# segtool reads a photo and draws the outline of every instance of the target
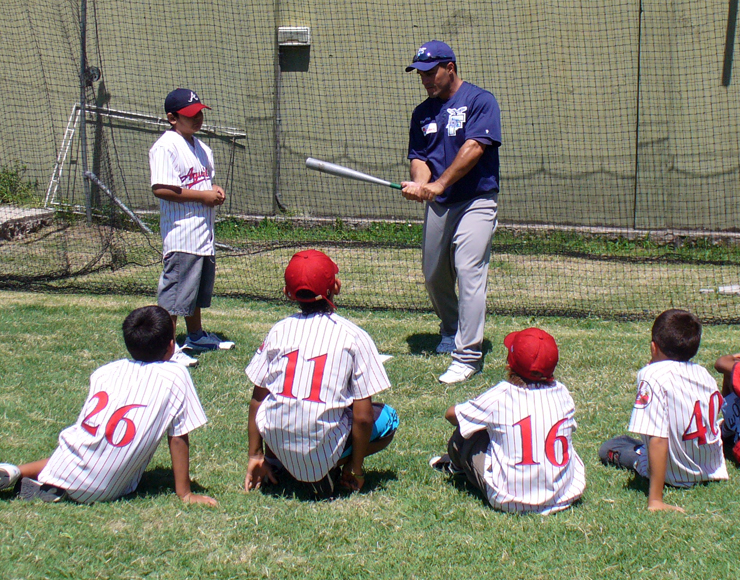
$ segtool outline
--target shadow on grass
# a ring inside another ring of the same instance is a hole
[[[464,476],[450,476],[449,479],[451,485],[461,492],[465,492],[478,499],[482,505],[495,511],[501,511],[492,507],[488,500],[487,496],[476,486],[469,482],[469,480]],[[584,503],[581,497],[572,503],[568,509],[578,508]],[[523,516],[527,514],[519,514]]]
[[[646,478],[632,471],[630,477],[628,480],[625,487],[630,490],[643,493],[647,497],[649,494],[649,479]]]
[[[126,495],[124,499],[145,498],[157,496],[165,494],[175,494],[174,474],[171,468],[155,467],[144,472],[141,480],[136,490],[130,494]],[[209,495],[208,489],[201,486],[195,481],[191,481],[191,489],[192,493]]]
[[[440,340],[440,335],[437,333],[419,333],[409,335],[406,339],[409,349],[410,354],[423,355],[435,355],[437,346]],[[484,338],[482,346],[482,351],[484,356],[492,350],[492,344],[490,340]]]
[[[458,475],[456,476],[448,476],[449,483],[461,492],[465,492],[478,499],[482,505],[490,508],[491,507],[486,496],[478,487],[474,485],[463,475]]]
[[[279,475],[277,484],[262,485],[259,490],[264,494],[274,497],[291,498],[309,502],[320,501],[332,501],[326,499],[318,498],[313,493],[307,484],[297,481],[286,472],[282,470]],[[362,495],[375,491],[382,490],[385,486],[387,482],[397,480],[397,474],[389,470],[381,471],[367,471],[365,482],[362,489],[358,492],[353,492],[338,485],[338,490],[334,499],[345,497],[355,493]]]

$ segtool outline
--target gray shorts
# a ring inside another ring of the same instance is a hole
[[[448,454],[453,464],[463,470],[469,482],[480,490],[487,497],[487,483],[485,477],[485,465],[490,441],[490,437],[486,429],[474,433],[466,440],[462,435],[458,426],[453,433],[448,443]]]
[[[206,308],[210,306],[213,292],[215,277],[215,256],[202,256],[180,252],[171,252],[163,258],[163,271],[160,277],[158,289],[158,304],[174,316],[192,316],[197,308]]]

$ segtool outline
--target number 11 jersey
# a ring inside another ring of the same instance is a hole
[[[275,324],[245,371],[252,383],[269,391],[269,395],[263,400],[256,417],[257,426],[264,440],[289,472],[299,481],[312,482],[321,480],[340,459],[351,432],[351,412],[349,408],[355,399],[365,399],[391,386],[372,338],[362,328],[334,313],[296,314]]]

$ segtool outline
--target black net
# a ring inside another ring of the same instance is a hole
[[[0,83],[7,115],[0,129],[0,280],[3,286],[154,294],[161,266],[158,203],[149,186],[148,150],[166,125],[163,98],[174,87],[192,87],[210,107],[200,137],[215,151],[216,181],[229,195],[219,211],[217,294],[279,299],[283,269],[293,252],[310,246],[325,250],[339,263],[344,286],[341,304],[372,308],[428,309],[420,268],[421,205],[404,200],[397,191],[307,170],[306,157],[332,161],[397,183],[407,177],[406,151],[411,110],[426,96],[416,75],[403,72],[419,45],[435,37],[455,48],[462,78],[493,92],[502,109],[500,226],[494,238],[488,296],[490,311],[645,317],[671,306],[689,308],[708,321],[740,320],[740,252],[736,240],[740,150],[737,79],[732,79],[734,4],[645,0],[601,3],[574,0],[416,3],[376,0],[347,3],[316,1],[239,2],[220,0],[211,3],[8,0],[5,32],[0,38]],[[80,115],[81,14],[86,10],[86,114]]]

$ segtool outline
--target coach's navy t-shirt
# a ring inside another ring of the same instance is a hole
[[[499,163],[498,148],[501,143],[500,109],[493,94],[464,81],[457,92],[447,101],[436,98],[429,98],[416,107],[412,115],[410,133],[408,159],[421,159],[430,167],[433,181],[437,180],[454,159],[466,140],[472,139],[486,145],[483,155],[476,165],[460,180],[444,191],[443,195],[437,197],[435,201],[445,204],[462,202],[499,189]]]

